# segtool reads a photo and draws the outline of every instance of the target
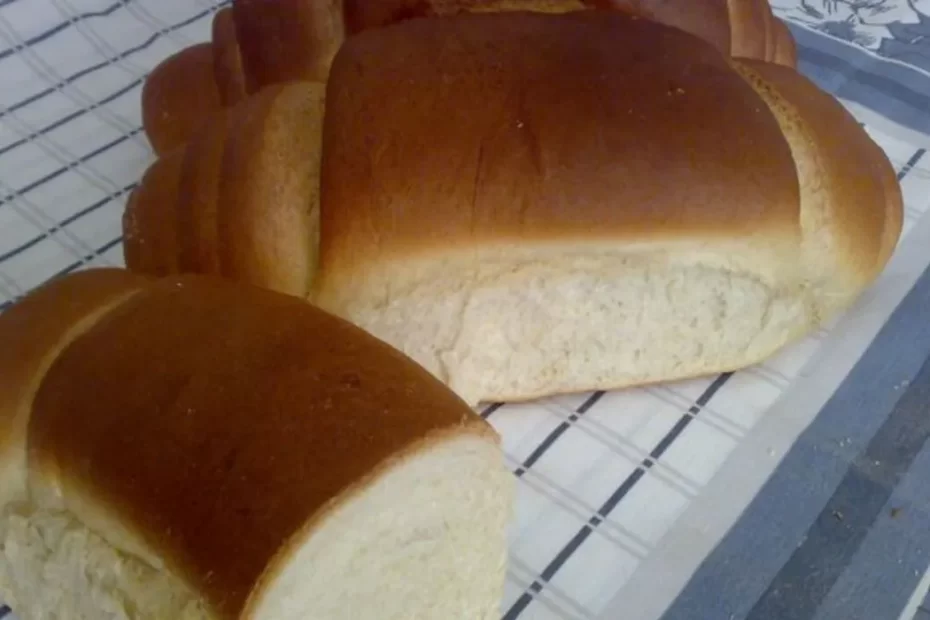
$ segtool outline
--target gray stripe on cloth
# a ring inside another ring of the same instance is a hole
[[[918,374],[864,451],[853,460],[839,486],[804,537],[802,543],[775,577],[747,617],[752,620],[803,619],[816,617],[819,609],[825,617],[836,618],[836,610],[820,607],[830,600],[829,593],[846,571],[855,571],[854,561],[867,537],[886,509],[893,492],[925,445],[930,432],[930,416],[926,415],[930,396],[930,359],[925,361]],[[878,589],[874,583],[863,582],[854,590],[845,589],[847,596],[844,606],[857,610],[854,615],[841,617],[876,620],[897,618],[914,589],[922,571],[930,562],[927,551],[930,528],[921,531],[913,529],[895,532],[905,538],[884,540],[889,546],[869,558],[871,571],[880,573],[897,587]],[[930,486],[927,471],[917,472],[924,486]],[[879,611],[869,616],[863,612],[867,604]],[[926,524],[927,519],[914,512],[920,524]],[[894,389],[888,385],[878,389]]]
[[[837,620],[898,618],[913,594],[913,580],[920,580],[930,562],[930,542],[925,534],[930,530],[930,448],[926,444],[913,461],[910,469],[882,508],[851,563],[824,600],[814,620]],[[905,403],[909,396],[903,396],[900,406],[917,407],[909,413],[922,417],[926,416],[929,384],[925,383],[920,401]],[[889,565],[896,566],[895,570],[888,570]]]
[[[930,76],[911,67],[882,59],[833,38],[787,22],[798,45],[799,70],[825,90],[837,97],[855,102],[905,127],[924,133],[930,133]]]
[[[910,423],[913,409],[904,406],[919,393],[909,390],[928,389],[928,385],[914,384],[908,391],[899,388],[914,381],[930,356],[930,323],[922,318],[923,309],[930,308],[930,271],[925,271],[837,391],[791,449],[727,535],[705,559],[663,618],[673,620],[746,618],[751,612],[755,618],[786,620],[810,618],[826,595],[825,585],[831,587],[850,562],[847,543],[858,549],[862,541],[836,525],[853,524],[855,532],[871,523],[868,512],[884,506],[893,487],[910,464],[914,454],[895,454],[893,447]],[[920,576],[905,568],[930,541],[930,530],[922,530],[904,552],[909,555],[906,563],[879,557],[875,561],[887,560],[878,567],[913,591]],[[860,598],[873,597],[873,603],[885,609],[897,607],[896,593],[874,592],[862,587],[851,595]],[[868,467],[866,461],[876,448],[892,460],[883,466]],[[791,590],[792,609],[777,605],[773,589]],[[923,445],[927,428],[917,425],[912,432],[920,432],[918,448]],[[930,384],[930,377],[919,377]]]

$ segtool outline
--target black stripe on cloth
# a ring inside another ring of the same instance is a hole
[[[691,422],[729,380],[733,373],[727,373],[719,376],[710,384],[689,409],[655,446],[650,452],[649,456],[626,478],[593,516],[578,531],[544,569],[540,575],[514,603],[504,615],[502,620],[516,620],[531,604],[534,597],[544,589],[546,583],[550,581],[588,538],[644,476],[653,465],[681,435]]]
[[[930,400],[930,359],[928,359],[866,447],[849,465],[841,482],[804,536],[803,541],[775,576],[747,616],[747,620],[812,619],[836,582],[853,560],[866,536],[896,487],[930,437],[930,417],[927,413]]]
[[[90,205],[63,219],[52,226],[46,231],[1,254],[0,255],[0,264],[15,257],[38,244],[60,230],[67,228],[69,225],[94,212],[105,206],[113,201],[120,195],[126,195],[134,189],[137,184],[133,183],[125,187],[117,194],[108,196]]]

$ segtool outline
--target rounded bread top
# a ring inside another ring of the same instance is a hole
[[[525,13],[413,19],[351,37],[336,56],[328,86],[321,172],[321,220],[320,277],[336,279],[346,271],[425,253],[471,251],[480,246],[565,242],[662,243],[725,238],[791,245],[799,239],[799,184],[790,149],[769,107],[712,46],[679,30],[617,13],[580,12],[557,16]]]

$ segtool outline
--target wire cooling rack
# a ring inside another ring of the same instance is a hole
[[[481,412],[503,435],[508,462],[520,481],[511,538],[511,564],[502,612],[504,618],[583,620],[617,617],[616,596],[651,556],[735,450],[798,377],[829,335],[824,329],[765,364],[740,373],[637,390],[561,397],[538,403],[488,407]],[[49,278],[87,267],[123,265],[120,221],[126,198],[153,157],[140,126],[140,93],[145,75],[160,61],[181,47],[209,39],[211,15],[223,2],[181,0],[0,0],[0,310]],[[909,232],[927,212],[930,178],[923,150],[873,130],[873,134],[896,164],[907,198],[906,228]],[[775,453],[759,456],[770,470],[778,460]]]

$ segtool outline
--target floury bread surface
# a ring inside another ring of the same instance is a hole
[[[292,297],[233,283],[188,276],[154,281],[122,271],[94,270],[67,277],[38,290],[0,316],[0,431],[0,475],[0,592],[22,620],[305,619],[497,618],[506,561],[506,528],[512,495],[512,476],[504,466],[495,432],[447,389],[406,357],[356,328]]]
[[[313,155],[290,156],[271,139],[251,142],[269,149],[262,158],[282,165],[251,170],[252,176],[217,174],[209,180],[223,192],[300,181],[320,190],[299,203],[256,191],[250,212],[244,200],[218,201],[205,233],[186,236],[209,253],[245,252],[240,262],[222,261],[207,270],[309,299],[408,353],[469,401],[522,400],[555,393],[615,388],[734,370],[760,361],[843,311],[878,276],[891,254],[901,229],[901,193],[888,159],[842,106],[792,69],[770,63],[729,58],[707,43],[678,29],[617,13],[579,12],[565,14],[499,13],[410,20],[355,35],[337,53],[326,88],[325,112],[269,105],[269,137],[289,126],[313,151],[311,136],[323,135]],[[129,228],[126,249],[167,238],[171,235],[143,225]],[[286,237],[268,234],[301,208],[309,215],[304,233],[289,225]],[[182,199],[155,202],[169,220],[183,223],[188,216]],[[298,82],[261,91],[263,97],[295,96],[318,86]],[[197,175],[192,166],[180,166],[177,176]],[[240,244],[233,233],[251,235],[249,245]]]

